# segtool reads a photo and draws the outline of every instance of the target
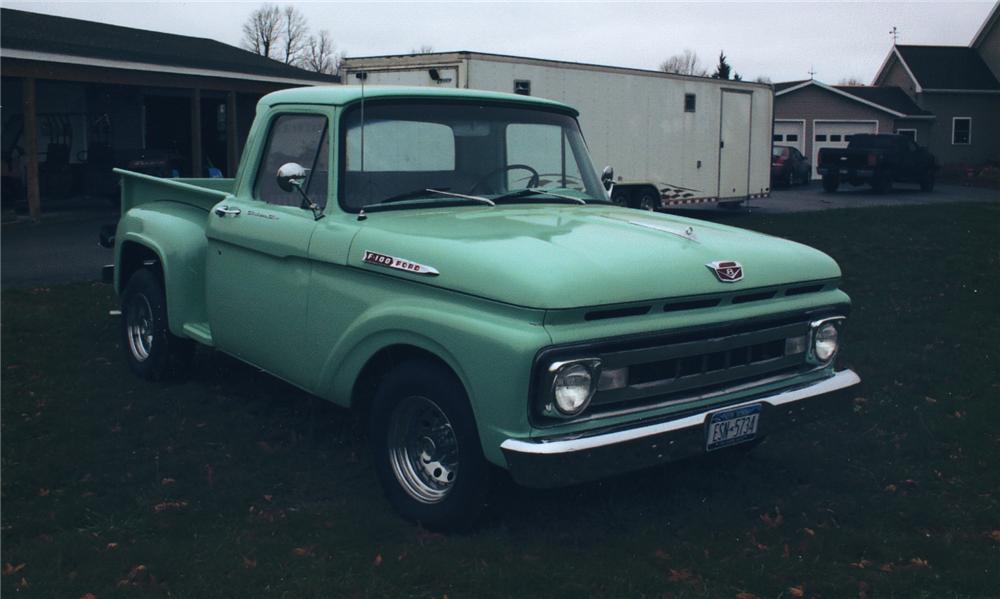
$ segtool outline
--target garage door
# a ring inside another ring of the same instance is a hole
[[[843,148],[847,146],[852,134],[872,134],[877,133],[877,123],[873,121],[842,121],[834,122],[814,121],[813,134],[813,149],[812,154],[813,176],[814,180],[819,178],[816,168],[818,161],[818,153],[821,148]]]
[[[773,141],[773,145],[781,145],[793,147],[804,153],[804,121],[784,121],[776,120],[774,124]]]

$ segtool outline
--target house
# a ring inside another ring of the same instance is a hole
[[[899,87],[831,86],[816,80],[802,80],[775,84],[773,144],[794,146],[808,158],[813,166],[813,178],[818,178],[815,167],[819,150],[824,147],[845,148],[852,135],[862,133],[898,133],[910,135],[919,141],[927,137],[936,117],[920,107]]]
[[[998,1],[968,46],[938,46],[894,45],[881,66],[871,86],[831,86],[815,80],[783,82],[775,85],[775,104],[774,143],[795,146],[809,158],[815,167],[819,148],[846,146],[850,135],[861,133],[897,133],[912,136],[920,144],[928,147],[946,169],[955,170],[1000,161],[1000,5]]]
[[[42,198],[49,202],[73,195],[114,195],[117,183],[111,169],[154,151],[175,157],[179,174],[203,177],[209,167],[229,176],[234,172],[259,98],[266,93],[288,87],[338,83],[337,77],[299,69],[214,40],[155,32],[4,8],[0,10],[0,62],[3,115],[2,133],[3,197],[6,208],[13,198],[26,198],[32,217],[40,215]]]

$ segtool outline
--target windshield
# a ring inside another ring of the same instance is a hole
[[[410,207],[437,205],[434,201],[467,204],[554,202],[562,203],[607,202],[605,191],[596,175],[575,119],[568,115],[531,108],[472,103],[406,102],[367,102],[364,108],[364,130],[360,103],[349,108],[341,121],[340,202],[345,211],[355,212],[374,204],[397,203]]]

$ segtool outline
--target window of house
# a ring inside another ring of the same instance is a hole
[[[774,134],[771,139],[775,142],[781,142],[784,140],[784,136],[781,134]]]
[[[832,142],[841,142],[842,140],[842,136],[838,134],[831,134],[829,137],[829,141]]]
[[[971,143],[971,123],[972,119],[969,117],[954,117],[952,120],[952,145],[967,145]]]
[[[903,136],[909,137],[911,139],[916,140],[917,136],[917,133],[915,129],[897,129],[896,134]]]
[[[531,94],[531,84],[530,80],[514,80],[514,93],[516,94],[530,96]]]
[[[254,198],[271,204],[299,206],[303,200],[297,191],[287,192],[278,187],[276,177],[278,169],[286,163],[297,163],[306,169],[307,178],[302,188],[310,200],[322,207],[326,205],[329,180],[327,120],[323,115],[296,114],[285,114],[277,117],[271,124],[266,145],[258,171],[254,187]]]
[[[819,134],[815,135],[815,141],[818,142],[826,142],[827,140],[827,135],[823,134]]]
[[[696,112],[696,94],[685,94],[684,99],[684,108],[685,112]]]
[[[843,139],[845,142],[849,142],[852,140],[853,136],[854,135],[844,135]]]
[[[798,135],[796,134],[788,134],[786,137],[786,141],[791,142],[797,142],[798,140]]]

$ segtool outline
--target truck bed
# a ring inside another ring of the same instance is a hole
[[[122,169],[114,169],[115,173],[121,175],[121,210],[123,215],[131,208],[147,203],[161,201],[182,203],[200,208],[206,211],[232,193],[235,185],[235,179],[229,178],[162,178]]]

